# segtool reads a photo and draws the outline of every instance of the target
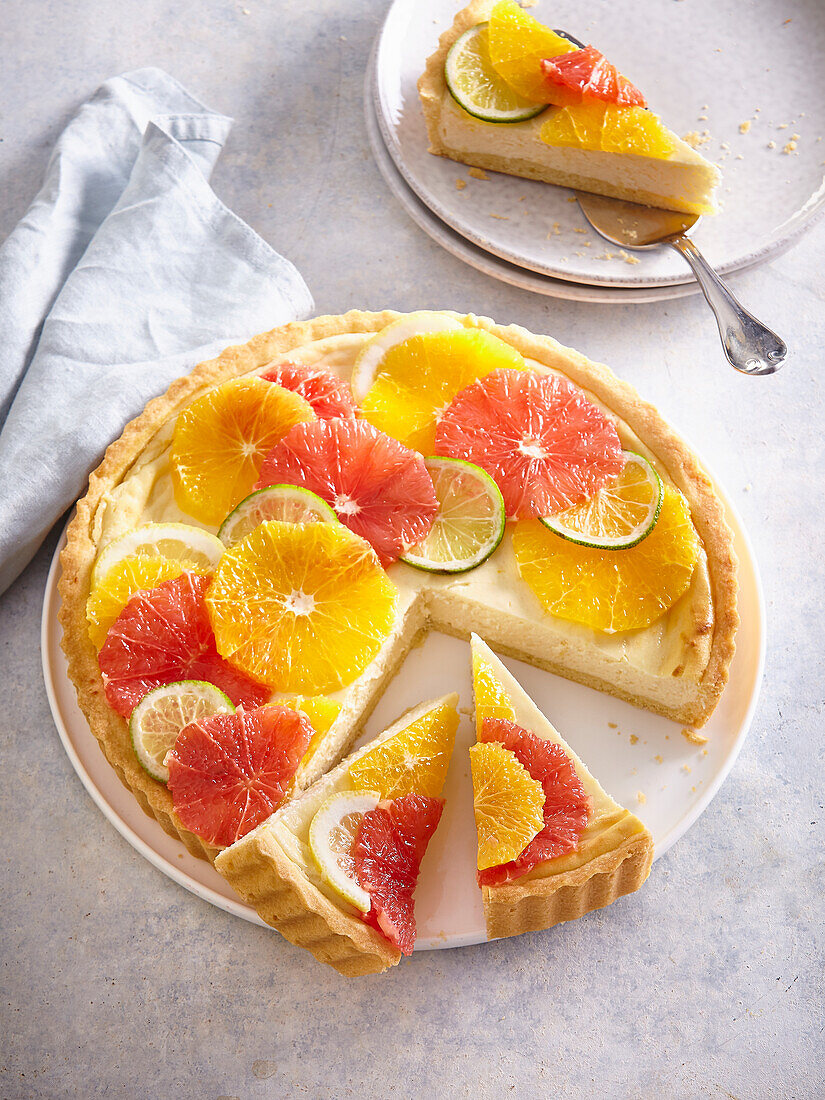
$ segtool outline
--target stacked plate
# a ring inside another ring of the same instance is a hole
[[[531,14],[603,48],[616,65],[644,90],[667,124],[683,135],[689,133],[703,153],[722,167],[719,215],[701,220],[692,236],[715,268],[723,274],[744,270],[782,252],[825,210],[825,140],[825,69],[815,61],[825,49],[825,8],[814,0],[797,5],[789,21],[780,2],[767,0],[754,20],[741,20],[733,9],[711,0],[664,6],[656,0],[636,0],[631,23],[623,6],[596,0],[584,12],[580,5],[551,5],[545,0]],[[512,285],[550,296],[586,301],[630,303],[680,297],[699,290],[683,260],[669,249],[629,254],[606,243],[590,229],[568,190],[495,173],[472,177],[466,166],[430,154],[416,86],[426,61],[462,3],[458,0],[394,0],[375,45],[366,78],[365,103],[368,132],[376,161],[391,190],[417,224],[447,250],[479,270]],[[803,58],[811,63],[804,68],[816,85],[800,104],[797,74]],[[678,57],[661,45],[678,42]],[[753,83],[742,83],[741,72],[754,73]]]

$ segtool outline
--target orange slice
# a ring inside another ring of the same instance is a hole
[[[490,664],[474,645],[472,655],[473,685],[477,735],[480,739],[485,718],[501,719],[515,721],[515,710],[509,696],[494,672]],[[474,640],[478,636],[473,635]]]
[[[513,532],[513,546],[520,574],[546,610],[559,617],[610,633],[648,626],[666,613],[688,588],[699,553],[699,541],[691,521],[689,506],[679,491],[666,485],[659,517],[651,533],[634,547],[617,550],[601,550],[577,545],[556,535],[536,520],[520,521]]]
[[[531,102],[541,104],[550,102],[549,85],[540,63],[545,59],[553,58],[577,49],[570,41],[561,37],[519,7],[515,0],[498,0],[491,12],[488,27],[488,43],[490,60],[497,73],[520,95]]]
[[[443,787],[453,748],[458,721],[458,715],[454,706],[443,703],[423,714],[411,724],[358,759],[349,769],[350,781],[356,791],[379,791],[383,799],[393,799],[414,793],[434,797],[439,796]]]
[[[673,136],[656,115],[638,106],[622,107],[599,101],[557,109],[549,113],[539,132],[540,139],[550,146],[565,146],[594,151],[639,155],[657,159],[667,159],[676,148]]]
[[[122,559],[114,564],[94,588],[87,602],[86,611],[90,637],[97,650],[103,646],[110,628],[136,592],[153,588],[165,581],[179,576],[184,572],[202,573],[206,571],[200,566],[189,562],[157,556],[133,555]]]
[[[509,862],[517,858],[544,826],[543,810],[545,798],[541,783],[531,778],[529,773],[512,752],[495,742],[475,744],[469,748],[474,796],[474,809],[478,838],[478,869],[482,870]]]
[[[219,526],[232,509],[251,492],[266,453],[297,423],[316,419],[310,405],[299,394],[253,376],[228,381],[195,400],[180,413],[175,426],[171,453],[172,477],[176,503],[185,512],[205,524]]]
[[[316,695],[334,691],[352,682],[375,657],[394,625],[397,593],[368,543],[340,524],[294,524],[267,520],[222,556],[206,599],[219,653],[239,668],[281,692]]]
[[[306,766],[322,743],[325,737],[341,710],[341,703],[324,695],[304,695],[287,694],[274,696],[271,703],[282,705],[301,712],[308,717],[314,732],[301,763]]]

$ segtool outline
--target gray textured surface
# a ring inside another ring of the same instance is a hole
[[[141,859],[102,817],[73,773],[52,725],[40,671],[38,614],[55,534],[0,605],[2,899],[0,934],[0,1095],[52,1097],[504,1096],[809,1098],[825,1092],[822,986],[825,959],[822,803],[823,619],[822,349],[825,339],[824,226],[775,263],[734,280],[742,299],[789,340],[792,358],[785,372],[766,381],[741,378],[723,364],[712,322],[700,299],[628,308],[552,303],[503,287],[461,266],[422,235],[392,202],[370,158],[362,120],[360,75],[384,5],[377,0],[282,2],[204,2],[188,10],[165,0],[6,2],[2,4],[3,110],[0,119],[0,237],[11,228],[37,187],[49,148],[70,112],[107,76],[142,64],[157,63],[238,122],[213,180],[220,196],[303,270],[321,312],[360,307],[453,306],[523,323],[611,363],[701,447],[723,479],[750,529],[763,573],[769,617],[768,670],[752,733],[727,784],[694,828],[658,865],[647,887],[634,900],[545,935],[417,957],[384,976],[348,983],[278,938],[192,898]]]

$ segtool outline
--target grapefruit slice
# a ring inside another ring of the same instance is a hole
[[[353,847],[357,881],[370,897],[371,905],[363,919],[378,930],[405,955],[411,955],[415,940],[414,894],[422,859],[443,811],[443,800],[418,794],[408,794],[384,803],[363,815]]]
[[[169,774],[168,783],[176,813],[185,827],[212,845],[226,848],[273,814],[288,793],[292,779],[312,737],[312,726],[307,716],[289,707],[269,706],[232,714],[214,715],[191,723],[182,730],[166,760]]]
[[[590,802],[570,758],[561,746],[540,738],[513,722],[505,719],[488,717],[483,720],[480,741],[484,743],[497,743],[513,754],[534,780],[541,784],[544,793],[543,828],[512,861],[480,870],[478,874],[479,885],[497,885],[517,879],[535,866],[576,849],[590,817]]]
[[[592,45],[554,57],[542,60],[541,67],[547,82],[548,102],[558,106],[569,106],[580,103],[586,99],[598,99],[621,106],[637,106],[643,108],[647,107],[647,101],[641,92],[625,77]]]
[[[151,689],[175,682],[189,680],[207,681],[226,693],[235,705],[257,706],[269,697],[269,690],[232,666],[218,654],[203,598],[211,580],[204,576],[186,572],[151,589],[139,591],[131,598],[111,627],[98,658],[104,681],[107,703],[125,718]]]
[[[438,503],[432,481],[420,454],[410,450],[365,421],[336,419],[297,425],[265,457],[256,489],[280,482],[302,486],[317,494],[333,508],[341,522],[372,545],[384,567],[390,564],[428,534],[438,510]]]
[[[619,474],[624,462],[620,440],[614,425],[576,386],[556,375],[545,375],[530,371],[497,370],[459,392],[441,419],[436,434],[437,454],[464,459],[482,467],[493,477],[502,492],[508,517],[548,515],[589,499],[601,486]]]
[[[298,394],[307,401],[318,418],[356,418],[356,406],[349,384],[329,370],[290,362],[284,362],[269,368],[260,375],[262,379],[272,382]]]

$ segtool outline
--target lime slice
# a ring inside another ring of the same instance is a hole
[[[548,517],[542,517],[541,522],[556,534],[579,545],[608,550],[626,549],[635,546],[650,534],[658,519],[663,499],[663,486],[660,478],[649,462],[638,454],[624,451],[625,464],[619,476],[600,489],[589,500]]]
[[[421,310],[414,312],[394,322],[382,329],[364,343],[356,359],[350,383],[353,394],[358,401],[362,400],[372,385],[384,359],[389,350],[414,336],[426,333],[460,329],[462,325],[453,317],[442,312]]]
[[[294,523],[311,523],[315,522],[338,523],[338,517],[331,507],[319,496],[306,488],[290,485],[279,484],[266,487],[252,493],[239,503],[224,521],[219,530],[218,537],[226,548],[237,544],[263,521],[276,520]]]
[[[210,715],[235,713],[235,708],[228,696],[212,684],[204,681],[191,680],[171,683],[150,691],[133,710],[129,726],[133,746],[139,762],[152,777],[163,783],[168,781],[169,774],[164,761],[182,729],[189,723]]]
[[[546,104],[537,105],[520,96],[497,74],[490,60],[488,46],[487,23],[481,23],[465,32],[451,47],[445,63],[445,78],[449,91],[460,107],[473,116],[481,120],[494,123],[510,123],[523,121],[534,117],[546,109]]]
[[[116,563],[127,557],[138,556],[151,556],[183,561],[203,570],[213,570],[226,548],[216,536],[201,528],[181,523],[150,523],[130,531],[108,543],[99,555],[92,571],[91,584],[92,591],[99,584]]]
[[[502,495],[494,480],[480,467],[460,459],[441,457],[425,458],[425,464],[432,478],[440,509],[426,538],[411,549],[401,560],[416,568],[431,572],[460,573],[473,569],[489,558],[502,540],[506,516]]]
[[[309,845],[318,867],[327,883],[363,913],[368,912],[371,906],[370,894],[363,889],[357,881],[354,860],[351,851],[363,815],[375,808],[380,800],[378,792],[345,792],[332,795],[320,806],[311,823],[309,831]]]

